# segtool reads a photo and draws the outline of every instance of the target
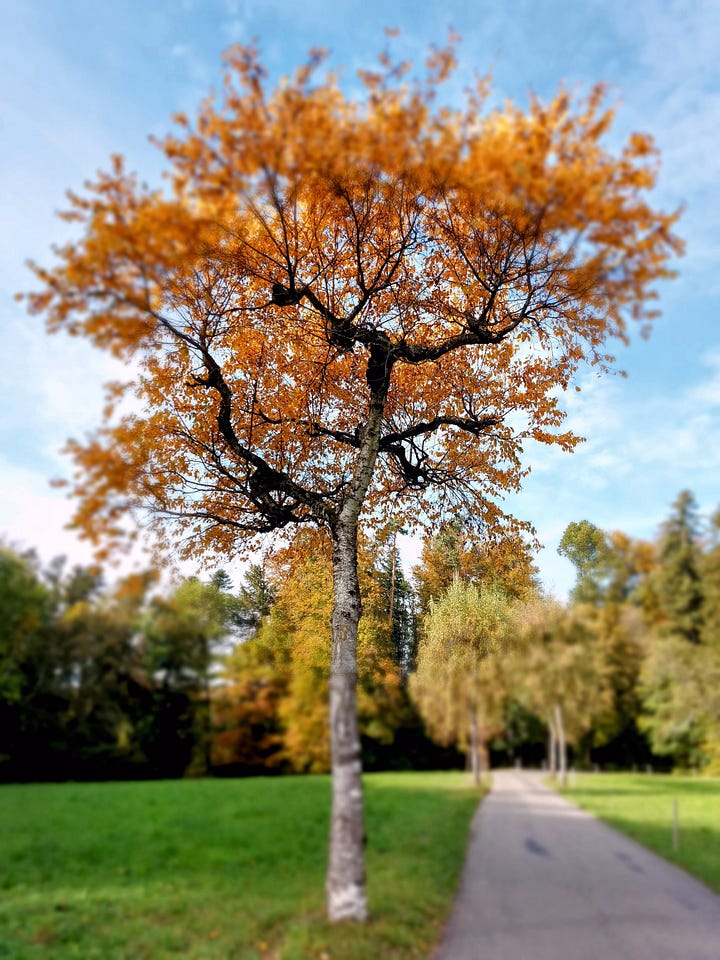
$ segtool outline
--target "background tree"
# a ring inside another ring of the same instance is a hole
[[[378,578],[378,585],[382,595],[379,601],[385,605],[391,632],[392,656],[404,679],[413,666],[416,652],[417,632],[417,615],[414,591],[404,574],[397,542],[397,532],[405,532],[395,524],[391,522],[379,561]]]
[[[506,647],[509,631],[508,600],[497,588],[480,591],[473,584],[465,584],[457,577],[439,601],[431,601],[418,650],[416,671],[412,677],[411,690],[430,729],[445,743],[455,741],[460,748],[467,747],[475,782],[480,781],[480,763],[492,725],[500,721],[502,704],[502,688],[499,682],[499,655]]]
[[[47,588],[41,581],[36,558],[31,554],[21,554],[8,545],[0,544],[0,766],[6,767],[23,753],[29,737],[31,708],[37,704],[52,675],[52,658],[48,654],[52,605],[51,597]]]
[[[205,100],[194,123],[180,114],[178,132],[159,143],[169,164],[168,190],[150,190],[128,172],[119,156],[81,195],[71,194],[68,216],[80,232],[58,251],[54,267],[35,269],[42,286],[29,305],[47,316],[50,330],[66,329],[135,364],[130,384],[110,386],[105,424],[89,440],[68,445],[76,464],[77,526],[108,549],[124,538],[127,514],[148,509],[161,546],[179,534],[182,555],[236,555],[253,537],[298,524],[322,525],[332,536],[334,600],[330,692],[333,794],[327,906],[332,920],[366,918],[361,770],[355,699],[357,629],[361,610],[357,571],[357,532],[361,516],[370,524],[389,503],[403,524],[424,515],[432,522],[465,504],[491,529],[502,517],[496,498],[521,483],[520,451],[526,438],[571,449],[576,439],[563,430],[559,394],[585,360],[604,369],[611,361],[606,340],[626,337],[627,319],[650,321],[646,302],[678,244],[671,232],[676,216],[658,213],[643,199],[655,178],[656,155],[649,137],[634,134],[617,157],[602,145],[612,119],[599,88],[577,105],[564,91],[548,103],[484,112],[486,85],[480,82],[457,107],[443,107],[437,91],[454,66],[453,46],[431,51],[424,78],[407,80],[407,66],[382,55],[380,69],[359,74],[364,93],[350,100],[334,75],[319,76],[320,54],[272,90],[254,47],[231,48],[221,98]],[[136,397],[131,409],[117,405],[124,394]]]
[[[17,703],[25,696],[33,682],[26,674],[26,665],[42,646],[44,632],[50,619],[51,597],[40,579],[35,559],[32,554],[20,554],[8,546],[0,544],[0,697],[6,705]]]
[[[235,625],[250,635],[257,631],[264,618],[268,617],[275,601],[277,590],[268,580],[265,568],[262,564],[252,563],[248,568],[240,588],[238,599],[234,614]]]
[[[670,515],[661,528],[657,551],[657,563],[648,578],[647,590],[655,603],[646,602],[649,623],[641,682],[645,709],[643,724],[655,752],[672,755],[684,766],[700,763],[707,726],[707,698],[703,692],[705,675],[711,668],[712,655],[707,645],[705,583],[703,576],[703,547],[697,505],[690,491],[682,491],[672,506]]]
[[[144,668],[154,680],[154,705],[152,726],[158,738],[156,753],[172,756],[168,741],[160,733],[164,728],[167,737],[178,746],[184,741],[184,747],[172,761],[174,770],[191,768],[196,775],[207,772],[211,765],[210,749],[211,731],[210,685],[215,651],[230,631],[237,607],[235,599],[221,588],[227,581],[215,576],[208,584],[191,577],[181,583],[166,597],[158,596],[152,599],[144,619],[142,652]]]
[[[330,671],[330,614],[332,607],[332,577],[331,546],[327,539],[304,532],[289,549],[280,552],[270,563],[278,579],[273,608],[255,637],[238,646],[227,659],[223,675],[228,682],[219,698],[226,705],[243,692],[255,694],[258,704],[237,704],[234,710],[238,721],[243,710],[258,715],[273,703],[276,710],[272,718],[266,714],[256,731],[262,741],[279,746],[273,760],[299,772],[326,772],[330,765],[327,691]],[[358,716],[364,751],[375,755],[377,744],[389,745],[406,714],[402,687],[401,664],[397,663],[392,623],[387,618],[387,584],[384,580],[385,557],[375,544],[360,543],[360,590],[365,613],[358,634]],[[220,738],[227,745],[234,739],[247,750],[247,734],[237,729],[233,735],[225,706],[225,728]],[[254,691],[248,691],[248,683],[255,683]]]
[[[697,504],[691,492],[686,490],[679,494],[671,509],[671,514],[662,526],[658,552],[658,562],[653,578],[662,617],[662,632],[682,638],[689,644],[698,644],[701,640],[704,618],[704,592],[701,571],[701,533]]]
[[[597,603],[604,594],[610,563],[610,555],[604,532],[586,519],[577,523],[570,523],[564,532],[558,547],[558,553],[571,561],[576,568],[577,580],[571,594],[571,600],[577,603]]]
[[[580,608],[566,609],[556,602],[548,599],[535,599],[514,609],[518,646],[512,668],[519,700],[546,723],[549,731],[548,765],[551,772],[558,773],[562,786],[566,783],[568,745],[578,746],[583,736],[592,730],[598,719],[608,709],[609,693],[603,673],[603,664],[590,623]]]
[[[420,562],[413,572],[421,613],[427,613],[431,600],[438,600],[451,585],[455,576],[481,587],[499,586],[510,598],[526,597],[537,590],[537,570],[533,562],[531,548],[524,538],[514,531],[503,531],[503,535],[488,537],[487,531],[477,530],[469,519],[454,517],[434,533],[425,538]]]
[[[584,739],[586,748],[602,748],[597,757],[628,765],[649,760],[649,750],[638,726],[642,707],[639,687],[644,645],[642,641],[643,628],[637,608],[648,599],[644,582],[654,567],[655,549],[651,544],[634,540],[620,531],[604,532],[587,520],[569,524],[563,535],[557,552],[569,558],[576,568],[577,580],[569,598],[575,607],[573,615],[583,618],[593,637],[600,670],[609,698],[605,712],[596,717],[591,735]]]

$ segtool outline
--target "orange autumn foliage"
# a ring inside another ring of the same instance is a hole
[[[626,339],[628,318],[648,326],[654,282],[669,275],[668,259],[681,248],[672,231],[676,215],[655,211],[645,198],[655,179],[657,155],[649,137],[634,134],[617,156],[602,145],[612,119],[601,86],[577,103],[563,90],[551,102],[486,110],[486,83],[480,83],[455,107],[441,107],[437,93],[456,61],[452,41],[434,52],[421,79],[385,55],[377,71],[361,72],[364,95],[350,99],[336,75],[321,75],[322,52],[272,90],[254,46],[230,49],[222,94],[203,103],[195,120],[177,115],[177,132],[159,142],[169,165],[166,188],[150,190],[126,169],[120,156],[80,194],[72,193],[66,218],[79,224],[79,237],[58,250],[54,267],[34,267],[42,288],[27,298],[32,310],[46,315],[50,331],[65,329],[132,363],[129,382],[109,384],[104,424],[89,439],[68,444],[77,468],[71,489],[77,500],[76,524],[85,536],[111,547],[125,538],[127,510],[148,510],[161,546],[178,534],[181,555],[234,554],[258,535],[296,523],[332,526],[352,484],[373,385],[387,379],[377,460],[363,507],[366,520],[390,509],[406,523],[433,522],[463,501],[491,528],[502,518],[496,499],[520,484],[522,443],[530,438],[571,449],[578,439],[563,429],[559,395],[582,362],[609,365],[608,338]]]

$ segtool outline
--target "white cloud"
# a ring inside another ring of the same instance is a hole
[[[75,534],[63,528],[71,520],[72,506],[59,491],[54,491],[36,472],[0,460],[0,530],[3,538],[20,548],[37,548],[44,562],[59,554],[66,554],[73,563],[89,563],[92,559],[90,547],[80,542]]]
[[[714,509],[720,496],[716,482],[720,471],[720,346],[709,349],[702,358],[706,373],[701,379],[673,392],[659,388],[642,396],[632,381],[586,379],[582,393],[568,396],[568,426],[589,439],[571,454],[536,444],[528,447],[526,461],[533,466],[522,493],[512,498],[510,508],[519,516],[533,520],[545,549],[538,558],[545,584],[561,596],[573,583],[572,568],[555,556],[556,547],[568,523],[586,518],[604,529],[620,529],[635,537],[652,538],[680,489],[692,488],[704,512]]]

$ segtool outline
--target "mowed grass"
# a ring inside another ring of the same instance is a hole
[[[676,863],[720,893],[720,779],[670,775],[612,774],[571,774],[571,783],[564,795],[614,827],[629,835],[665,858]],[[679,829],[678,851],[673,850],[673,800],[677,801]]]
[[[0,785],[0,959],[5,960],[67,960],[162,960],[166,958],[254,960],[352,960],[425,957],[439,935],[457,885],[473,812],[480,798],[463,773],[372,774],[365,777],[368,889],[372,920],[367,924],[332,927],[324,921],[324,888],[330,797],[329,777],[308,777],[86,784]]]

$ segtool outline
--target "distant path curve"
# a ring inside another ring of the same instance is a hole
[[[493,788],[476,813],[462,881],[448,925],[436,956],[437,960],[720,960],[720,897],[683,872],[578,808],[543,785],[539,773],[512,770],[493,774]]]

